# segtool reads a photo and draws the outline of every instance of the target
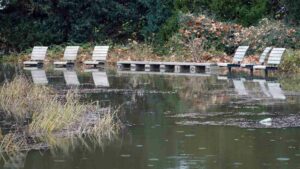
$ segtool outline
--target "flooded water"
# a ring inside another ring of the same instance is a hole
[[[59,91],[77,87],[82,95],[82,101],[98,101],[114,107],[120,107],[121,113],[120,117],[125,126],[119,138],[102,146],[92,141],[71,141],[71,143],[61,144],[59,148],[40,151],[34,150],[24,153],[19,153],[5,161],[1,162],[0,168],[49,169],[72,169],[76,168],[83,169],[101,168],[110,169],[141,169],[145,168],[178,169],[190,169],[195,168],[199,169],[232,168],[255,169],[280,168],[295,169],[300,168],[300,94],[299,77],[263,79],[250,79],[239,76],[232,78],[222,76],[203,74],[192,75],[184,74],[167,74],[135,72],[119,72],[113,69],[108,69],[104,71],[64,70],[24,70],[18,67],[3,65],[0,71],[0,79],[1,83],[12,78],[17,72],[22,72],[30,79],[37,84],[51,86]]]

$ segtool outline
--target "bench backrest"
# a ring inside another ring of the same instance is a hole
[[[273,48],[269,56],[268,61],[268,65],[279,65],[281,61],[283,55],[285,51],[285,48]]]
[[[273,47],[267,47],[260,56],[259,61],[260,64],[264,64],[266,59],[270,52],[272,48]]]
[[[101,61],[106,61],[107,54],[108,52],[109,46],[95,46],[92,56],[92,60]]]
[[[64,58],[62,59],[66,60],[70,60],[72,61],[76,60],[77,54],[78,54],[79,46],[67,46],[64,52]]]
[[[43,61],[45,59],[48,47],[44,46],[35,46],[32,51],[31,56],[31,60],[36,60],[41,61],[39,60]]]
[[[239,46],[236,51],[233,59],[233,62],[237,63],[242,61],[244,58],[248,49],[249,49],[249,46]]]

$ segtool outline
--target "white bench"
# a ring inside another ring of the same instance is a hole
[[[217,66],[222,67],[227,67],[230,72],[231,72],[231,68],[234,67],[239,67],[241,66],[240,62],[241,63],[245,56],[249,48],[249,46],[239,46],[237,49],[233,58],[233,62],[231,63],[217,63]]]
[[[65,66],[69,64],[74,64],[79,50],[79,46],[67,46],[64,52],[64,56],[62,61],[55,61],[54,64],[56,66]]]
[[[35,46],[32,51],[31,56],[31,60],[23,62],[24,66],[36,66],[43,65],[43,63],[45,59],[48,47],[44,46]]]
[[[84,61],[83,63],[86,65],[93,65],[95,67],[100,64],[105,64],[106,62],[108,52],[109,48],[109,46],[95,46],[92,56],[92,60]]]

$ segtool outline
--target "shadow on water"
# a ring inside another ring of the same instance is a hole
[[[37,85],[49,85],[62,92],[70,88],[78,88],[82,96],[82,102],[100,102],[117,107],[122,105],[121,109],[123,113],[122,120],[126,125],[126,129],[121,135],[120,140],[101,146],[94,140],[83,140],[79,138],[73,140],[61,141],[55,139],[58,146],[44,151],[32,150],[23,154],[21,153],[1,164],[2,168],[88,168],[140,168],[242,168],[246,169],[261,168],[300,168],[300,145],[299,126],[300,96],[299,77],[271,79],[249,79],[241,77],[235,77],[231,78],[213,75],[197,76],[190,75],[188,76],[156,73],[152,74],[125,72],[118,72],[113,69],[101,70],[82,70],[78,67],[74,70],[24,70],[11,67],[1,67],[0,82],[11,79],[15,73],[21,71]]]

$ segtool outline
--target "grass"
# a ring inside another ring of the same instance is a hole
[[[283,89],[287,91],[300,92],[300,78],[298,74],[297,74],[293,76],[284,76],[280,78],[280,84],[281,84]]]
[[[43,86],[37,86],[31,83],[23,76],[19,75],[14,78],[11,82],[6,82],[0,89],[0,110],[3,116],[13,120],[11,125],[15,128],[4,135],[0,135],[0,151],[2,152],[11,153],[38,147],[41,143],[50,147],[57,147],[57,139],[62,138],[70,139],[71,138],[81,138],[84,136],[91,138],[101,144],[105,140],[112,140],[117,136],[122,125],[118,118],[117,114],[118,110],[112,111],[111,108],[104,109],[93,103],[81,103],[80,98],[77,94],[76,90],[70,90],[64,95],[59,95],[51,88]],[[23,123],[26,118],[27,123]],[[27,141],[29,137],[31,140]]]
[[[37,86],[33,85],[23,76],[16,76],[12,82],[6,82],[0,89],[0,107],[2,110],[7,116],[11,116],[17,118],[26,118],[30,113],[35,114],[33,113],[41,111],[41,107],[40,105],[44,102],[48,101],[49,97],[53,96],[52,95],[52,93],[48,88],[41,86]]]
[[[78,121],[78,120],[82,115],[84,111],[85,113],[85,106],[80,103],[79,104],[79,100],[76,95],[73,91],[69,91],[66,96],[65,99],[65,103],[61,103],[61,101],[56,97],[58,96],[53,96],[48,99],[48,101],[44,101],[40,103],[41,108],[40,112],[36,113],[34,113],[32,117],[32,121],[29,126],[30,132],[35,133],[42,133],[46,132],[49,133],[53,132],[57,130],[64,129],[69,126]]]

